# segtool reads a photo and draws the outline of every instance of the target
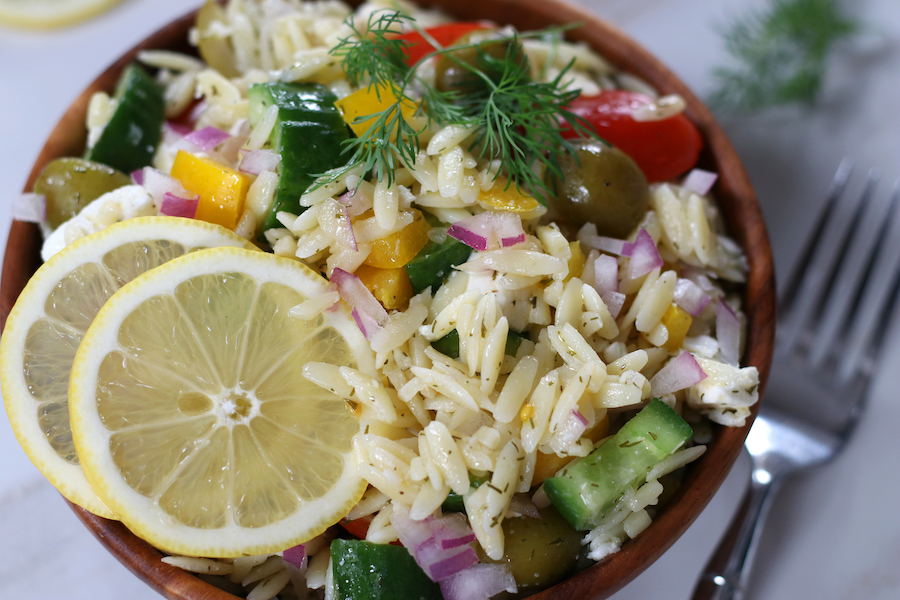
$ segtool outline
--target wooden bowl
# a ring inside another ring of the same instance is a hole
[[[747,255],[750,270],[743,303],[748,321],[745,363],[759,368],[761,391],[765,386],[774,344],[775,302],[773,264],[769,242],[756,196],[738,156],[712,115],[678,78],[653,56],[613,26],[580,9],[556,0],[423,0],[422,4],[439,8],[461,20],[487,19],[523,30],[538,29],[549,25],[582,22],[584,26],[567,33],[570,40],[586,42],[621,70],[639,76],[664,94],[679,93],[687,102],[686,115],[699,129],[706,143],[698,165],[720,174],[714,190],[731,234]],[[751,422],[740,428],[717,427],[708,451],[693,466],[677,494],[655,517],[650,527],[612,556],[532,598],[547,600],[599,599],[608,597],[638,575],[669,548],[702,511],[722,483],[739,454]],[[161,562],[162,553],[131,533],[122,523],[101,519],[72,504],[72,509],[103,545],[134,573],[167,598],[189,600],[235,600],[235,596],[222,591],[188,573]],[[99,90],[112,91],[121,71],[142,49],[161,48],[194,53],[185,40],[194,19],[194,12],[166,26],[120,58],[82,93],[57,125],[37,159],[26,186],[27,191],[48,162],[61,156],[80,156],[86,139],[85,116],[90,95]],[[3,325],[20,292],[40,264],[41,235],[35,225],[14,221],[10,233],[0,283],[0,319]]]

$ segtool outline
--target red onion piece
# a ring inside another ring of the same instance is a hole
[[[607,255],[600,255],[595,261],[594,265],[595,277],[595,288],[606,305],[612,317],[616,319],[624,304],[625,299],[625,295],[618,292],[619,287],[618,268],[618,261],[615,257]]]
[[[199,196],[196,195],[192,198],[186,198],[175,195],[169,192],[165,192],[158,214],[169,216],[187,218],[191,219],[195,218],[199,202]]]
[[[364,193],[361,186],[358,186],[354,189],[348,191],[338,198],[338,201],[347,206],[350,218],[358,216],[372,208],[373,204],[373,199]]]
[[[477,250],[482,251],[504,247],[508,247],[525,241],[525,233],[522,227],[520,216],[515,213],[496,211],[486,211],[477,215],[463,219],[452,224],[448,230],[448,235]]]
[[[474,535],[464,516],[459,513],[438,518],[431,516],[419,521],[412,520],[406,507],[395,504],[391,516],[391,524],[397,532],[399,540],[407,549],[426,574],[434,581],[441,581],[478,562],[477,555],[469,543],[474,540]]]
[[[653,395],[660,396],[673,393],[697,384],[706,378],[706,374],[690,352],[685,351],[670,361],[654,375],[650,382]]]
[[[533,501],[526,493],[518,493],[513,495],[508,506],[507,515],[511,516],[518,515],[527,516],[533,518],[542,519],[541,515]]]
[[[345,205],[342,209],[342,214],[335,232],[337,240],[346,247],[350,248],[356,252],[360,251],[359,250],[348,209]]]
[[[582,237],[581,241],[590,247],[612,254],[619,255],[623,255],[624,248],[627,242],[617,239],[604,236],[594,235],[595,236],[587,235]]]
[[[562,421],[557,431],[554,435],[556,441],[550,442],[556,444],[555,448],[565,449],[579,439],[587,428],[588,421],[577,409],[573,409],[572,413]]]
[[[204,100],[195,105],[191,110],[188,118],[191,123],[195,123],[202,115],[208,107],[208,103]]]
[[[194,195],[186,190],[180,181],[151,167],[144,167],[142,174],[143,186],[153,198],[156,205],[161,207],[166,193],[183,198],[193,197]]]
[[[353,316],[360,329],[368,340],[388,321],[388,313],[358,277],[339,268],[335,268],[331,275],[331,281],[336,287],[342,299],[351,307]]]
[[[738,317],[730,307],[721,298],[716,305],[716,337],[719,344],[719,348],[721,356],[724,362],[734,366],[738,365],[740,346],[740,323]]]
[[[185,137],[194,132],[190,126],[179,123],[167,121],[165,124],[165,129],[181,137]]]
[[[304,545],[300,543],[300,545],[289,548],[283,551],[282,556],[283,560],[287,563],[290,564],[299,569],[305,569],[307,565],[307,553]]]
[[[476,564],[440,582],[441,590],[444,600],[486,600],[502,591],[506,591],[513,594],[517,593],[517,585],[508,565],[482,564]]]
[[[675,303],[692,316],[699,316],[711,299],[698,285],[689,279],[679,278],[676,283],[674,294]]]
[[[587,418],[582,415],[577,409],[572,409],[573,418],[586,428],[588,426],[588,422]]]
[[[700,195],[707,195],[719,176],[715,173],[695,168],[687,175],[682,184],[687,189]]]
[[[143,173],[143,169],[134,170],[130,175],[132,182],[137,185],[143,185],[144,179]]]
[[[46,198],[44,195],[35,193],[24,193],[14,198],[11,208],[12,217],[16,220],[26,222],[41,223],[46,220]]]
[[[642,276],[656,268],[662,267],[664,263],[659,254],[657,246],[652,237],[643,227],[639,232],[634,242],[628,242],[624,244],[622,255],[630,258],[628,269],[628,277],[632,279]]]
[[[281,161],[281,155],[272,150],[268,149],[253,150],[241,149],[240,152],[242,156],[241,161],[239,166],[239,170],[248,174],[257,175],[265,171],[275,171],[278,165]]]
[[[229,139],[231,135],[224,131],[215,127],[207,126],[202,129],[188,133],[184,136],[186,140],[194,144],[205,151],[213,149]]]

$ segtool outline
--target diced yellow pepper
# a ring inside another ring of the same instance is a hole
[[[586,258],[582,252],[580,242],[574,241],[569,243],[571,252],[571,256],[568,262],[568,274],[565,279],[565,282],[574,277],[581,277],[586,262]]]
[[[381,239],[371,243],[371,250],[364,264],[384,269],[402,267],[412,260],[429,241],[428,234],[430,227],[421,212],[415,211],[414,221],[402,229]]]
[[[388,310],[399,309],[405,309],[413,295],[413,290],[405,267],[384,269],[370,266],[364,264],[357,268],[355,274],[383,306]]]
[[[507,178],[500,176],[495,180],[493,185],[490,190],[480,192],[478,200],[482,205],[498,210],[503,210],[522,213],[529,212],[535,210],[539,205],[538,201],[532,197],[521,194],[514,184],[507,187],[508,183]]]
[[[187,191],[199,194],[199,202],[195,218],[224,226],[234,231],[243,212],[246,196],[251,182],[247,176],[212,160],[196,156],[184,151],[178,151],[170,174],[180,181]]]
[[[681,348],[688,331],[692,323],[692,316],[676,305],[672,303],[663,316],[661,322],[666,328],[668,332],[668,338],[663,347],[670,352],[675,352]]]
[[[532,485],[538,485],[548,478],[552,477],[570,462],[572,461],[574,457],[561,457],[555,454],[538,451],[536,457],[534,475],[532,481]],[[609,431],[609,420],[608,415],[603,415],[592,428],[584,433],[584,437],[589,439],[595,443],[606,437]]]
[[[357,118],[373,115],[389,109],[399,100],[389,86],[367,86],[335,102],[335,106],[340,110],[345,121],[359,138],[376,123],[377,117],[373,117],[359,122],[355,122]],[[405,120],[409,120],[415,113],[418,105],[410,100],[406,99],[400,103],[400,111]],[[391,137],[396,137],[396,131],[393,131]]]

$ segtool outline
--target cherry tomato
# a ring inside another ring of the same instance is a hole
[[[425,31],[441,45],[445,47],[451,45],[464,35],[474,31],[492,28],[487,24],[478,22],[459,22],[446,24],[425,29]],[[398,37],[408,43],[407,49],[408,57],[406,62],[409,66],[413,66],[426,55],[436,50],[419,32],[413,31],[402,34]]]
[[[631,157],[639,166],[650,183],[666,181],[685,173],[695,165],[702,146],[702,139],[696,127],[682,114],[658,121],[635,121],[632,116],[633,109],[652,102],[652,98],[642,94],[619,90],[606,90],[595,96],[582,96],[573,101],[569,107],[572,112],[583,118],[596,129],[599,136]],[[577,137],[576,133],[566,126],[568,130],[561,133],[569,139]]]
[[[362,540],[366,539],[367,533],[373,517],[371,514],[352,521],[342,520],[338,524],[351,535],[358,539]],[[390,545],[402,546],[402,544],[398,541],[393,541]]]

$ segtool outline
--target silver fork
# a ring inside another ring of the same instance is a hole
[[[825,204],[780,297],[775,355],[764,402],[744,444],[752,460],[751,482],[743,502],[722,541],[711,558],[695,590],[693,600],[739,600],[744,597],[765,518],[779,484],[788,474],[832,460],[847,442],[862,414],[867,390],[900,289],[900,270],[889,248],[896,206],[900,195],[900,181],[896,184],[876,235],[863,230],[863,224],[879,181],[878,174],[870,171],[861,195],[854,205],[845,190],[853,167],[846,158],[838,168],[827,195]],[[852,259],[858,254],[861,258],[856,269]],[[873,276],[888,271],[890,278]],[[855,347],[857,351],[848,356],[847,349]]]

